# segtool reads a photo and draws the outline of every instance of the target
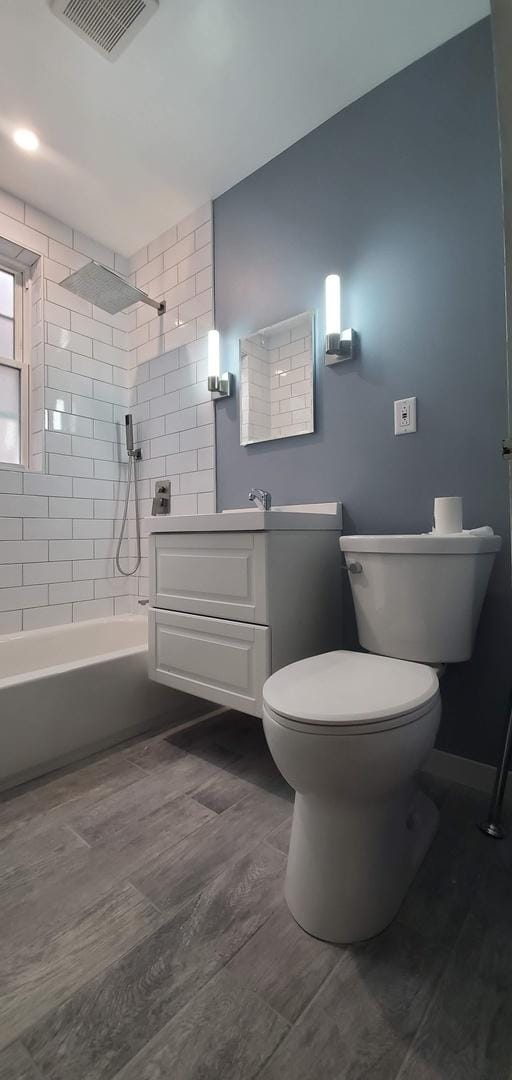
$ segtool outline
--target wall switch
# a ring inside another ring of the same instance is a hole
[[[409,433],[413,433],[417,431],[416,414],[416,397],[411,397],[406,399],[401,399],[394,402],[394,429],[395,435],[399,435]]]

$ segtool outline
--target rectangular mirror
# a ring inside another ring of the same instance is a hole
[[[314,384],[313,329],[313,312],[306,312],[272,326],[264,328],[239,341],[240,357],[240,423],[241,445],[310,433],[314,431],[313,388]]]

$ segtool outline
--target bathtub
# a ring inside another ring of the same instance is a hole
[[[0,636],[0,789],[4,789],[115,743],[163,722],[169,714],[186,713],[190,698],[149,681],[147,673],[147,617],[138,615],[114,617]]]

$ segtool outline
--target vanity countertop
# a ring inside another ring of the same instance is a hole
[[[341,533],[342,525],[342,504],[337,502],[312,504],[300,504],[288,506],[276,506],[268,511],[257,508],[243,508],[211,514],[197,515],[160,515],[146,518],[146,526],[150,533],[230,532],[249,531],[247,532],[285,530],[333,530]]]

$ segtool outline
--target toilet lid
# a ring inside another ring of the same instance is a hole
[[[292,664],[278,671],[269,678],[263,688],[263,701],[275,714],[302,722],[338,725],[374,722],[412,713],[435,697],[438,691],[438,678],[434,671],[427,665],[375,655],[345,651],[336,651],[312,657]]]

